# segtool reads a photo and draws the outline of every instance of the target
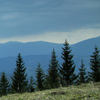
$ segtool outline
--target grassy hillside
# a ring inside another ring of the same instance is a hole
[[[56,89],[52,89],[43,91],[41,91],[30,93],[14,94],[9,94],[11,95],[1,97],[0,100],[100,100],[100,82],[96,83],[91,83],[93,82],[86,84],[82,84],[77,86],[61,87]]]

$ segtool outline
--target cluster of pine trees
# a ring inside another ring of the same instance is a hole
[[[90,62],[90,66],[91,72],[88,72],[88,76],[87,74],[85,66],[82,59],[81,64],[81,66],[80,66],[78,75],[76,75],[75,70],[76,67],[73,60],[73,55],[71,53],[71,49],[68,42],[66,41],[65,40],[64,47],[62,47],[62,56],[63,62],[60,67],[60,65],[57,59],[56,53],[54,49],[53,50],[51,56],[51,58],[48,70],[47,69],[47,74],[45,74],[43,69],[42,68],[40,62],[38,65],[35,72],[36,81],[33,77],[32,75],[29,80],[28,82],[26,70],[25,63],[24,63],[20,53],[18,55],[16,62],[16,68],[14,70],[13,74],[11,78],[12,82],[10,84],[6,76],[4,72],[3,72],[1,77],[0,80],[0,96],[9,94],[10,93],[15,93],[32,92],[47,89],[55,88],[62,87],[60,86],[65,87],[71,85],[75,85],[83,83],[86,83],[90,81],[99,82],[100,80],[100,58],[99,51],[97,47],[98,46],[95,46],[95,50],[91,56]]]

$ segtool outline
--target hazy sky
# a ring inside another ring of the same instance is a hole
[[[58,43],[62,43],[67,39],[70,44],[71,44],[90,38],[100,36],[100,0],[0,0],[0,43],[10,41],[18,41],[22,42],[37,41],[41,41],[39,40],[45,41]]]

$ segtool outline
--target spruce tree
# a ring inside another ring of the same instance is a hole
[[[75,67],[73,59],[73,55],[71,54],[71,50],[69,46],[69,42],[68,44],[67,40],[65,40],[64,47],[62,47],[63,52],[62,50],[62,56],[61,56],[63,60],[62,66],[60,68],[60,78],[62,79],[60,79],[62,86],[68,86],[74,84],[75,80],[77,79],[77,75],[74,73],[75,69]]]
[[[55,88],[59,87],[59,74],[58,70],[59,66],[58,62],[56,58],[57,57],[54,49],[53,49],[50,62],[48,72],[48,76],[49,80],[48,78],[49,84],[50,89],[51,88]]]
[[[44,78],[44,89],[50,89],[49,77],[47,73]]]
[[[87,81],[86,70],[87,69],[83,67],[85,66],[82,59],[81,64],[81,65],[79,69],[79,75],[78,73],[79,78],[78,81],[79,85],[81,83],[86,83]]]
[[[0,96],[5,95],[7,95],[9,91],[10,85],[8,79],[6,77],[5,73],[3,72],[0,79]]]
[[[14,91],[18,93],[25,92],[27,87],[27,79],[26,81],[27,74],[25,73],[26,69],[25,65],[24,64],[23,60],[20,53],[19,52],[16,62],[16,67],[13,73],[13,76],[11,77],[12,81],[12,86]]]
[[[89,73],[90,79],[95,82],[99,82],[100,80],[100,58],[99,51],[97,46],[95,46],[94,50],[95,48],[95,50],[91,56],[90,63],[90,67],[92,71],[90,72]]]
[[[35,72],[36,76],[36,82],[37,90],[43,90],[44,88],[44,72],[42,68],[41,67],[40,63],[39,62],[37,69],[36,70],[36,74]]]
[[[29,92],[34,92],[35,90],[35,86],[34,88],[35,83],[33,77],[31,75],[30,80],[30,82],[28,88]]]

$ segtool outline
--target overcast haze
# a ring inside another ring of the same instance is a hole
[[[41,40],[44,41],[59,43],[63,43],[66,38],[70,44],[73,44],[86,39],[95,37],[100,36],[100,0],[16,0],[0,0],[0,43],[6,42],[9,41],[18,41],[22,42],[39,41]]]

